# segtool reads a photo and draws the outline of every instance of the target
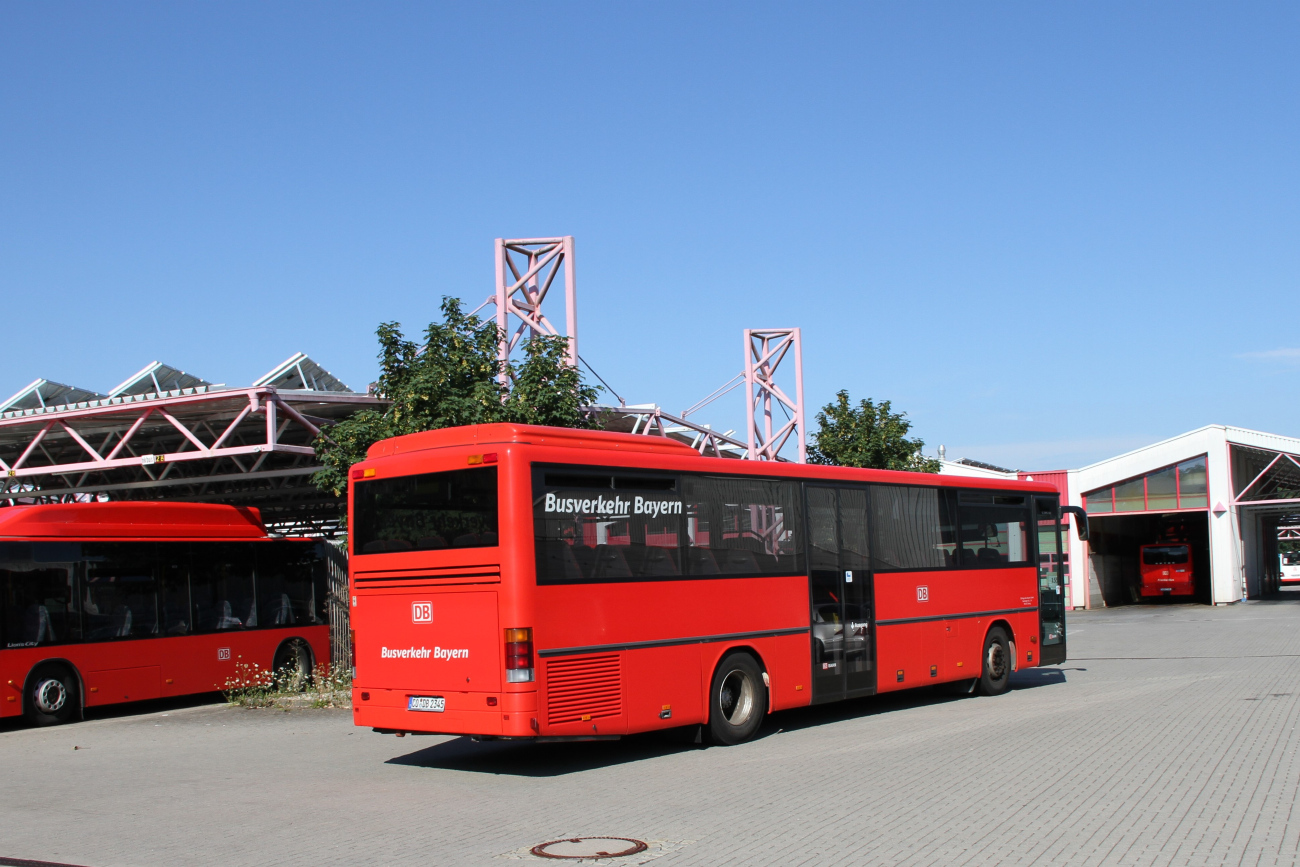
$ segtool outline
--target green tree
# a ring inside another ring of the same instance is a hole
[[[394,436],[461,425],[508,422],[584,428],[599,426],[579,409],[594,402],[599,390],[584,384],[580,372],[566,364],[567,339],[560,337],[538,337],[526,342],[524,363],[509,366],[514,388],[508,391],[501,383],[496,323],[463,313],[458,299],[444,297],[441,306],[443,319],[425,328],[423,347],[404,337],[397,322],[382,323],[377,329],[381,370],[376,391],[391,403],[383,410],[366,409],[324,429],[314,442],[316,456],[322,467],[312,478],[317,487],[338,497],[346,492],[349,467],[364,458],[368,448],[377,441]]]
[[[848,391],[842,390],[837,393],[835,401],[825,406],[816,416],[819,427],[808,450],[808,462],[816,464],[923,472],[939,472],[939,461],[922,456],[923,440],[906,438],[912,424],[903,412],[895,413],[888,399],[877,404],[869,399],[861,400],[856,408],[851,405]]]

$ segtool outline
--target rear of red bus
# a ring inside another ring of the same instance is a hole
[[[1140,591],[1142,597],[1146,598],[1166,596],[1193,596],[1193,567],[1190,546],[1184,543],[1164,543],[1141,546],[1139,555],[1141,580]]]
[[[530,606],[531,565],[520,562],[531,549],[531,538],[524,544],[501,544],[503,514],[528,510],[525,467],[510,459],[520,444],[496,443],[485,448],[462,436],[462,444],[402,453],[403,439],[384,441],[371,449],[371,459],[353,467],[349,494],[351,618],[355,665],[353,701],[355,723],[386,731],[430,731],[477,735],[529,737],[536,734],[536,700]],[[507,520],[507,526],[529,527],[530,523]]]

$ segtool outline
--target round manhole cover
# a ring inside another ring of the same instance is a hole
[[[551,841],[537,845],[530,850],[534,855],[545,858],[578,860],[622,857],[636,854],[647,850],[647,844],[641,841],[629,838],[596,836],[574,838]]]

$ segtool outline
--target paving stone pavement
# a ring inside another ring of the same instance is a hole
[[[738,747],[701,749],[656,736],[611,743],[524,746],[435,737],[397,739],[352,727],[346,711],[240,711],[215,705],[138,708],[53,730],[0,726],[0,856],[87,865],[478,865],[502,867],[528,859],[527,846],[574,835],[618,835],[653,841],[645,855],[606,864],[705,865],[1289,865],[1300,863],[1298,724],[1300,717],[1300,597],[1251,603],[1227,607],[1147,606],[1070,614],[1068,664],[1016,673],[1013,691],[1002,697],[954,699],[923,691],[775,714],[758,740]]]

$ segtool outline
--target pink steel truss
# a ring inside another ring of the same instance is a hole
[[[571,365],[578,367],[574,239],[571,235],[557,238],[521,239],[495,239],[495,296],[488,300],[496,305],[496,321],[500,335],[499,357],[504,367],[521,340],[539,336],[565,336],[568,340],[568,357]],[[561,271],[564,275],[566,317],[563,335],[544,314],[542,305]],[[503,371],[503,382],[507,383],[508,375]]]
[[[745,376],[747,399],[748,457],[752,460],[777,460],[781,451],[792,437],[796,437],[798,462],[806,462],[806,444],[800,328],[785,329],[744,330]],[[794,366],[794,398],[776,382],[776,374],[781,363],[792,350]],[[774,420],[774,408],[780,410],[786,421]]]
[[[334,512],[331,498],[311,488],[309,476],[319,469],[312,444],[322,424],[341,419],[362,408],[383,406],[383,402],[372,396],[343,392],[282,391],[270,385],[236,389],[186,389],[158,395],[133,395],[35,412],[11,413],[0,419],[0,505],[83,499],[103,494],[115,499],[158,498],[161,489],[173,489],[168,499],[201,499],[269,506],[293,519]]]

